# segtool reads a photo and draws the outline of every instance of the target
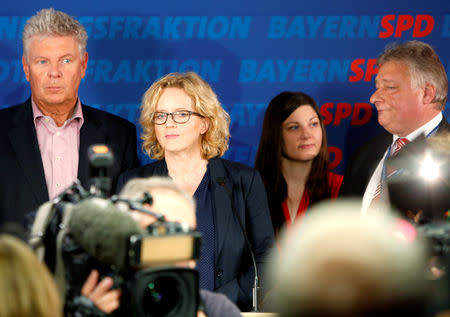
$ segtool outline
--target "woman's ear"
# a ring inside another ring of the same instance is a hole
[[[202,125],[200,133],[203,135],[204,134],[209,130],[210,123],[210,119],[208,118],[202,118]]]

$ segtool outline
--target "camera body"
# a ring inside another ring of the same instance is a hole
[[[30,218],[31,229],[30,244],[54,274],[58,286],[65,299],[65,316],[105,316],[88,299],[81,296],[81,290],[90,273],[94,269],[98,270],[101,278],[109,275],[115,282],[114,286],[122,290],[121,303],[120,308],[111,315],[142,317],[146,316],[167,317],[196,316],[200,300],[198,274],[196,270],[185,267],[178,267],[177,264],[199,258],[201,235],[180,223],[165,221],[164,216],[150,212],[143,207],[144,203],[151,206],[154,201],[148,192],[142,201],[122,200],[115,196],[109,197],[112,182],[109,176],[109,170],[113,165],[114,157],[107,145],[95,144],[88,148],[90,182],[88,191],[83,188],[78,180],[55,199],[42,205]],[[136,221],[128,214],[129,210],[137,210],[155,215],[157,221],[145,229],[140,228]]]
[[[92,269],[98,270],[101,277],[110,276],[115,282],[114,286],[122,290],[121,303],[120,308],[112,315],[117,316],[196,316],[200,300],[199,295],[198,272],[193,269],[175,266],[177,263],[197,259],[199,255],[201,243],[201,234],[190,229],[180,223],[164,221],[160,219],[145,229],[141,229],[128,212],[120,209],[114,199],[108,199],[85,193],[81,195],[82,189],[78,184],[69,190],[57,200],[46,206],[52,210],[50,220],[44,235],[45,261],[58,279],[64,279],[59,283],[64,285],[66,316],[76,316],[80,310],[89,311],[89,307],[79,307],[84,304],[79,299],[82,287]],[[57,273],[60,266],[64,268],[63,278]]]

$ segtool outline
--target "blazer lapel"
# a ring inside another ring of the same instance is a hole
[[[25,182],[28,184],[34,197],[39,204],[49,200],[48,193],[42,161],[33,120],[31,105],[31,99],[28,99],[17,112],[12,120],[12,125],[8,132],[9,139],[14,150],[19,164],[22,168]]]
[[[215,215],[215,222],[224,225],[217,226],[215,227],[216,237],[216,261],[219,257],[228,232],[229,227],[233,214],[230,193],[232,196],[233,190],[233,182],[229,179],[223,164],[219,158],[214,158],[209,160],[211,179],[211,188],[214,201]],[[224,182],[225,185],[220,185],[217,181],[220,177]],[[227,188],[223,188],[223,186]]]

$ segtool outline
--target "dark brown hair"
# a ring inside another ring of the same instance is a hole
[[[313,98],[306,94],[301,92],[286,92],[281,93],[272,99],[265,113],[260,141],[255,161],[255,167],[261,174],[268,196],[269,206],[273,225],[275,232],[279,232],[285,221],[281,205],[283,201],[287,198],[287,184],[282,174],[281,170],[282,144],[283,144],[281,127],[283,122],[299,107],[306,105],[310,105],[318,115],[322,131],[322,144],[319,153],[313,160],[311,171],[306,182],[305,191],[308,191],[311,204],[330,197],[331,191],[328,181],[328,168],[329,162],[326,133],[322,117],[316,104]]]

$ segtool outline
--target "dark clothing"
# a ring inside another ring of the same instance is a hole
[[[208,169],[194,194],[197,208],[196,210],[197,230],[202,233],[202,240],[201,253],[199,258],[197,261],[197,268],[200,277],[199,282],[200,288],[212,291],[214,290],[214,274],[215,270],[214,266],[215,250],[215,229],[212,195],[210,184],[210,174]]]
[[[274,241],[274,235],[268,208],[266,193],[259,173],[254,169],[238,163],[218,158],[209,159],[210,185],[213,200],[215,227],[215,291],[223,293],[243,311],[251,310],[252,303],[252,291],[254,280],[254,270],[250,255],[242,232],[234,213],[241,219],[253,249],[258,269],[258,273],[261,278],[266,260]],[[120,190],[128,180],[137,177],[147,177],[156,175],[167,176],[168,172],[166,164],[164,159],[127,172],[120,176],[118,182],[118,190]]]
[[[14,222],[23,223],[25,214],[36,209],[45,202],[49,200],[45,176],[34,124],[30,98],[24,103],[0,111],[0,223],[7,222]],[[82,106],[84,121],[80,131],[78,178],[84,187],[88,189],[89,173],[89,164],[87,154],[87,149],[91,144],[100,143],[107,144],[114,154],[114,164],[110,172],[113,189],[120,173],[128,169],[138,166],[136,139],[136,130],[134,125],[126,120],[111,114],[83,105]]]
[[[203,310],[207,317],[241,317],[241,314],[239,310],[227,297],[222,294],[209,291],[205,290],[200,290],[200,296],[203,303],[204,309]]]

